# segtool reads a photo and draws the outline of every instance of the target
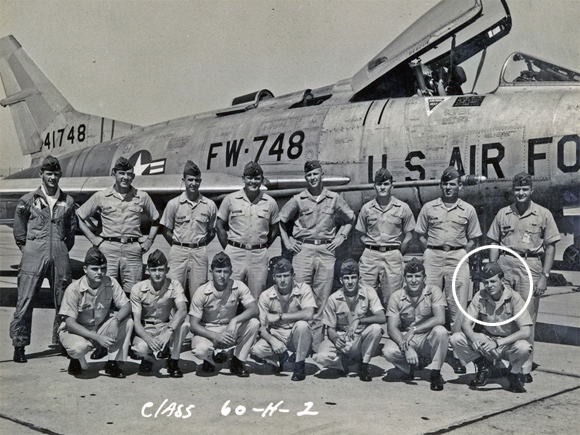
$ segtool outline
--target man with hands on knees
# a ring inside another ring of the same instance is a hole
[[[84,265],[85,276],[69,285],[65,292],[59,314],[65,318],[59,329],[59,337],[63,346],[71,358],[67,373],[75,376],[79,375],[89,367],[84,356],[97,345],[107,350],[109,359],[105,366],[105,372],[115,378],[125,378],[125,374],[117,364],[117,361],[126,361],[134,321],[130,318],[131,310],[131,304],[119,284],[115,279],[105,275],[107,264],[107,258],[97,249],[91,246],[86,254]],[[112,303],[118,311],[112,312]]]
[[[445,359],[449,340],[448,332],[444,326],[445,320],[445,301],[441,290],[437,287],[425,284],[425,269],[422,262],[414,258],[406,264],[404,271],[405,286],[391,295],[387,310],[387,325],[389,338],[383,350],[383,354],[388,361],[407,374],[406,379],[414,379],[414,369],[420,366],[420,357],[430,358],[431,378],[430,390],[441,391],[445,387],[440,371]]]
[[[228,255],[223,252],[218,252],[213,258],[210,271],[212,280],[198,288],[193,296],[190,307],[190,326],[194,336],[192,340],[192,352],[195,356],[203,361],[202,372],[207,373],[215,373],[215,362],[225,362],[223,351],[214,356],[214,349],[227,349],[235,346],[230,367],[230,372],[240,377],[249,377],[249,372],[244,365],[257,335],[259,327],[258,314],[258,307],[248,287],[240,281],[231,279],[232,271],[232,264]],[[244,310],[241,314],[236,315],[239,303],[243,304]]]
[[[133,348],[136,354],[143,358],[139,370],[139,374],[147,374],[152,372],[154,359],[150,353],[154,353],[159,359],[168,345],[171,349],[171,355],[167,361],[167,370],[170,377],[178,378],[183,376],[178,364],[182,345],[188,330],[188,326],[184,321],[187,311],[187,302],[182,285],[178,281],[167,277],[169,271],[167,258],[160,250],[156,250],[149,255],[147,262],[147,270],[150,278],[140,282],[134,286],[131,292],[131,302],[136,336],[133,342]]]
[[[463,321],[462,331],[452,335],[451,343],[461,362],[465,364],[474,360],[477,370],[476,378],[471,382],[470,387],[480,387],[486,385],[491,373],[494,361],[500,359],[508,359],[510,364],[509,383],[509,391],[519,393],[526,393],[522,369],[531,352],[532,346],[528,341],[532,328],[532,320],[528,311],[523,309],[525,304],[521,296],[504,281],[504,273],[501,267],[496,263],[488,263],[482,270],[482,276],[484,288],[475,294],[467,310],[468,314],[476,319],[495,324],[512,318],[519,313],[523,311],[515,320],[503,325],[484,325],[482,332],[475,332],[473,328],[473,322],[467,318]]]
[[[322,322],[327,328],[328,338],[321,343],[317,353],[313,358],[316,362],[324,366],[334,367],[347,373],[351,362],[360,361],[359,377],[361,381],[368,382],[372,380],[370,372],[369,362],[376,352],[383,332],[380,325],[386,322],[384,309],[376,292],[371,286],[361,285],[359,281],[359,267],[357,262],[351,259],[347,259],[342,263],[340,271],[340,281],[343,287],[330,296],[324,309]]]
[[[310,286],[304,283],[297,283],[294,279],[293,269],[290,261],[282,257],[278,257],[272,272],[275,285],[264,291],[260,296],[258,303],[260,315],[260,334],[261,338],[252,348],[253,355],[274,365],[280,373],[283,369],[283,364],[288,358],[288,350],[295,352],[295,361],[292,381],[301,381],[305,379],[305,359],[309,351],[312,340],[312,334],[308,322],[312,319],[316,307],[316,303]],[[276,354],[276,360],[271,358]]]

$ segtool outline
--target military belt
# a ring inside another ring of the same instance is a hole
[[[172,240],[172,246],[178,246],[191,248],[195,248],[202,247],[207,245],[206,241],[204,241],[197,243],[183,243]]]
[[[304,238],[306,239],[298,239],[299,242],[303,243],[316,245],[329,244],[332,242],[332,239],[318,240],[320,239],[308,239]]]
[[[377,245],[365,245],[366,248],[372,250],[378,251],[380,252],[384,252],[396,250],[400,250],[400,245],[377,246],[375,246]]]
[[[517,252],[517,254],[523,258],[538,258],[542,256],[544,254],[540,253],[523,253]],[[515,255],[507,251],[502,250],[501,253],[503,255],[508,255],[510,256],[515,257]]]
[[[139,241],[139,237],[103,237],[103,240],[111,242],[115,242],[123,244],[129,244],[134,243]]]
[[[267,248],[267,244],[258,244],[254,245],[248,244],[243,244],[233,241],[229,241],[228,239],[228,244],[235,247],[243,249],[250,250],[260,249]]]
[[[438,246],[428,245],[427,247],[428,249],[444,251],[446,252],[464,249],[466,247],[462,246],[452,246],[448,245]]]

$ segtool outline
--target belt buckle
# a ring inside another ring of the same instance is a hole
[[[252,249],[252,245],[248,244],[246,244],[242,246],[245,248],[243,249],[250,250]]]
[[[321,245],[322,243],[322,241],[318,239],[315,239],[314,241],[314,245]]]
[[[379,252],[387,252],[387,247],[385,246],[380,246],[379,248]]]
[[[125,244],[129,243],[128,242],[128,238],[126,237],[120,237],[120,243]]]
[[[443,248],[444,252],[449,252],[451,249],[452,248],[448,245],[444,245]]]

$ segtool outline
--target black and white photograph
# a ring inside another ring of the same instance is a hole
[[[577,434],[580,395],[580,0],[0,0],[0,344],[0,432],[8,434],[232,434]]]

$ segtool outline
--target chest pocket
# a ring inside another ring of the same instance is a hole
[[[428,216],[429,226],[433,227],[438,228],[442,225],[443,221],[443,216],[440,214],[436,214]]]
[[[300,208],[299,220],[301,224],[305,227],[309,225],[307,224],[312,221],[314,217],[314,209],[309,207],[301,209]]]
[[[242,210],[232,210],[232,211],[230,214],[230,218],[233,219],[238,219],[244,216],[244,211]]]
[[[463,230],[465,226],[466,226],[468,221],[467,217],[463,216],[456,216],[456,217],[451,220],[453,221],[451,221],[456,228],[460,230]]]
[[[117,211],[117,207],[113,206],[104,206],[102,209],[101,214],[105,215],[109,215],[113,214]]]
[[[257,216],[262,219],[267,220],[269,220],[270,216],[270,212],[268,208],[258,208],[256,212]]]
[[[144,210],[143,209],[140,205],[136,204],[131,204],[128,208],[129,211],[136,213],[140,213]]]
[[[544,230],[542,223],[538,220],[537,220],[530,222],[530,224],[526,228],[529,233],[537,236],[541,236],[543,234]]]

